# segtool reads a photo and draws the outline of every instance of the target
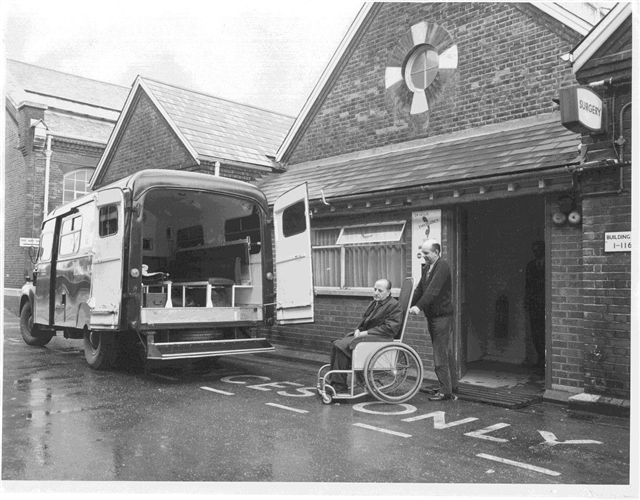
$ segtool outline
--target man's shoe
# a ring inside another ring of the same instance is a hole
[[[438,394],[439,390],[431,387],[423,386],[424,387],[420,387],[419,392],[432,395]]]
[[[452,400],[456,400],[458,399],[456,395],[452,394],[447,394],[437,393],[437,394],[429,398],[430,401],[435,401]]]

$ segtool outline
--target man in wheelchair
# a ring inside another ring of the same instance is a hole
[[[363,342],[369,342],[392,341],[399,331],[403,322],[403,311],[397,300],[391,296],[392,283],[387,279],[382,277],[375,282],[373,292],[373,299],[365,311],[362,320],[354,331],[340,339],[333,341],[330,360],[331,370],[350,370],[352,353],[357,344]],[[347,390],[347,373],[335,373],[330,375],[329,383],[339,392]]]

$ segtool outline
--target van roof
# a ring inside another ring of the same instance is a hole
[[[253,185],[242,181],[202,173],[179,170],[161,169],[145,169],[137,172],[89,193],[78,199],[56,208],[46,216],[45,220],[52,219],[92,200],[96,192],[114,188],[129,188],[133,193],[134,200],[138,198],[149,189],[157,187],[192,189],[214,192],[220,194],[233,195],[251,199],[260,205],[264,211],[268,214],[268,205],[267,200],[263,192]]]

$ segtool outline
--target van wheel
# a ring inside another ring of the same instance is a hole
[[[92,369],[99,370],[104,370],[112,368],[116,352],[114,340],[114,333],[107,333],[89,330],[85,330],[84,335],[84,352],[86,361]]]
[[[22,337],[25,343],[32,346],[44,346],[51,340],[54,335],[54,332],[41,332],[33,322],[33,314],[31,302],[26,302],[20,313],[20,329]]]

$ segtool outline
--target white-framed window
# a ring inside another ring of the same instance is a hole
[[[405,221],[394,221],[371,224],[312,229],[312,248],[314,280],[315,286],[322,289],[352,289],[369,291],[377,279],[384,278],[391,280],[393,287],[399,287],[405,274],[406,256],[406,246],[403,240]]]
[[[82,215],[67,217],[62,223],[60,234],[59,255],[63,256],[77,253],[80,247],[81,234],[80,234],[82,227]]]
[[[420,91],[424,91],[435,79],[438,73],[439,67],[439,56],[437,51],[429,45],[425,44],[417,47],[407,61],[405,68],[405,81],[410,90],[415,92]]]
[[[93,169],[79,169],[63,175],[63,204],[74,200],[88,193],[89,191],[88,184],[93,172]]]

